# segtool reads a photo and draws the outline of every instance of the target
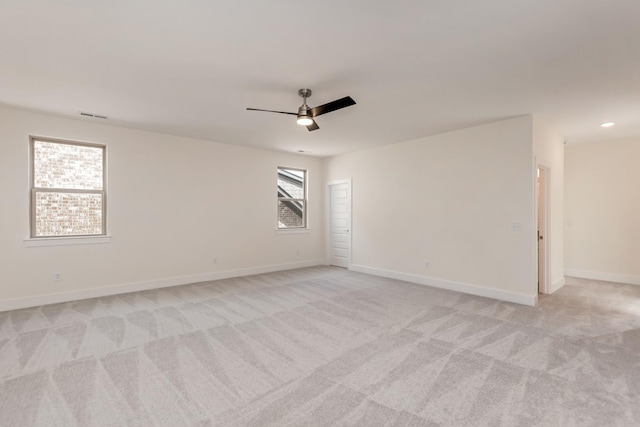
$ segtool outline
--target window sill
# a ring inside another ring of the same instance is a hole
[[[73,245],[102,244],[111,242],[111,236],[73,236],[71,237],[52,237],[32,238],[24,239],[24,243],[26,247],[58,246]]]
[[[276,230],[276,234],[284,234],[282,235],[291,234],[306,234],[310,232],[310,228],[295,228],[291,229],[278,229]]]

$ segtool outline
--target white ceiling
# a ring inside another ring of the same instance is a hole
[[[79,117],[79,110],[108,116],[113,124],[233,144],[288,151],[306,150],[320,157],[417,138],[524,114],[540,114],[572,143],[640,136],[640,0],[428,0],[418,1],[329,0],[310,2],[287,0],[250,1],[88,0],[0,0],[0,104]],[[350,94],[358,104],[317,118],[320,130],[310,132],[296,124],[293,116],[245,111],[246,107],[294,111],[302,103],[296,92],[305,86],[314,90],[308,105],[316,106]],[[608,130],[598,127],[604,120],[618,123]]]

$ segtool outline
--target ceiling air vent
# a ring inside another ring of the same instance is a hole
[[[107,118],[109,117],[105,116],[91,113],[83,112],[78,113],[82,116],[86,117],[90,117],[102,119],[109,119]]]

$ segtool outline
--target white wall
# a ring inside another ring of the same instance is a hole
[[[566,275],[636,284],[640,284],[640,138],[626,140],[597,143],[567,145],[565,156],[565,181],[566,191],[565,206],[566,212],[565,249]]]
[[[122,128],[5,108],[0,108],[0,210],[1,214],[0,227],[0,309],[4,309],[125,291],[320,263],[324,262],[323,234],[323,172],[321,159],[304,156],[245,148]],[[29,232],[28,135],[46,136],[107,144],[108,168],[108,232],[113,240],[107,244],[43,247],[24,247]],[[309,169],[309,234],[276,235],[276,169],[279,165]],[[62,272],[63,281],[53,283],[53,272]]]
[[[525,116],[445,134],[348,154],[326,160],[326,181],[353,178],[352,208],[352,269],[533,305],[537,296],[537,286],[534,279],[534,169],[532,149],[532,116]],[[522,232],[512,231],[512,222],[522,222]],[[427,259],[431,267],[425,268]]]
[[[533,147],[534,155],[537,165],[545,167],[547,171],[547,180],[549,193],[547,197],[547,231],[546,236],[549,253],[549,270],[550,282],[549,293],[554,292],[564,285],[564,158],[564,139],[561,135],[554,131],[539,118],[534,115],[533,122]],[[538,249],[534,247],[534,255]],[[538,244],[534,241],[534,246]]]

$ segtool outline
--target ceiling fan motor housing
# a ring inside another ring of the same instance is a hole
[[[308,113],[310,109],[305,102],[298,110],[298,116],[306,116],[310,115]]]

